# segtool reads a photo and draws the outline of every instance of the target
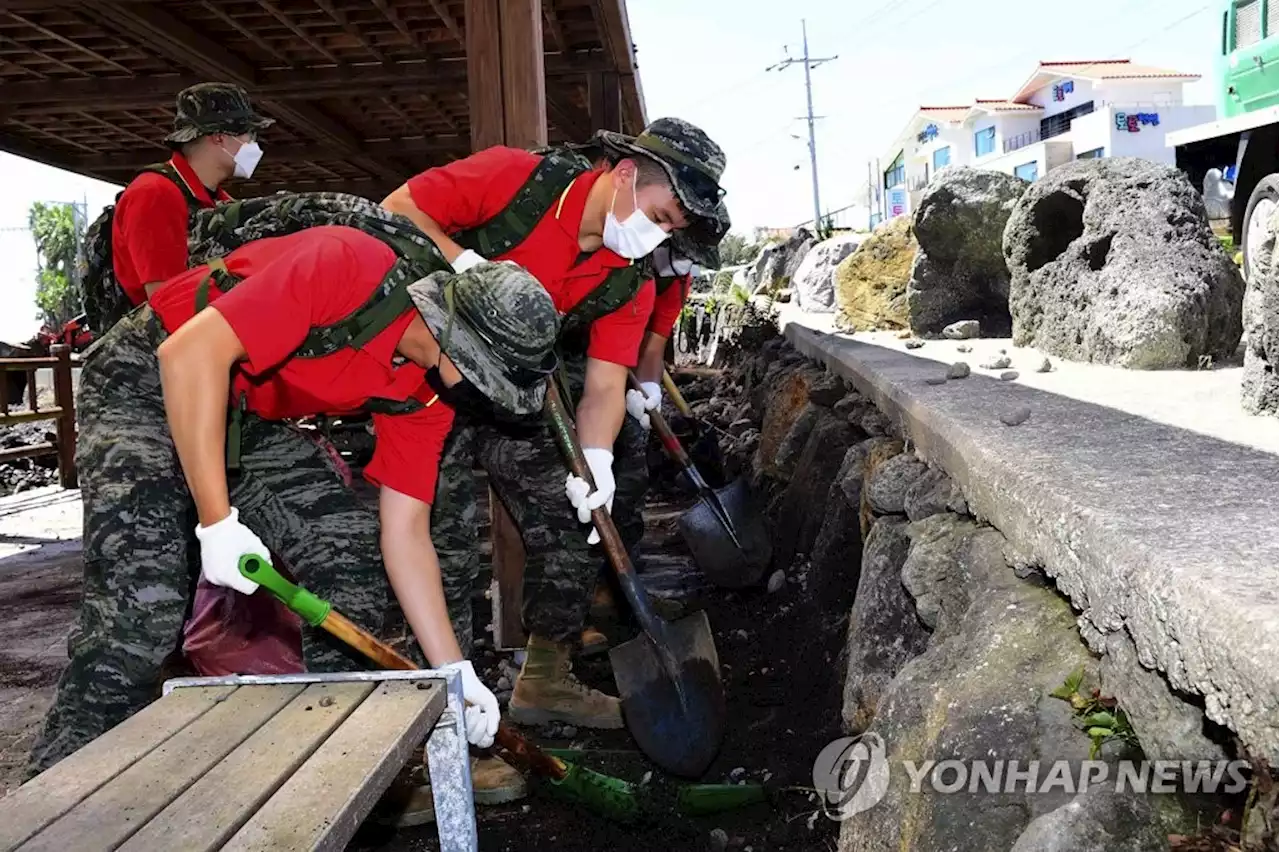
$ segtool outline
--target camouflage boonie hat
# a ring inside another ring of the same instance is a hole
[[[559,331],[559,315],[548,292],[529,272],[511,261],[481,263],[462,273],[438,271],[408,286],[412,301],[441,348],[465,378],[497,406],[515,414],[530,414],[541,410],[545,393],[545,378],[555,370],[556,358],[553,347]]]
[[[624,156],[639,154],[657,161],[667,172],[676,195],[688,210],[697,217],[714,218],[724,192],[719,183],[725,168],[725,153],[703,130],[688,122],[677,118],[660,118],[652,122],[636,137],[608,131],[599,131],[598,136],[603,144],[615,153]]]
[[[201,83],[183,90],[176,96],[174,130],[165,139],[166,143],[185,144],[203,136],[219,133],[239,135],[271,126],[276,121],[255,113],[246,90],[234,85],[222,83]]]
[[[720,265],[718,246],[731,227],[731,220],[726,206],[721,200],[713,217],[695,217],[687,228],[673,231],[670,238],[671,250],[678,256],[689,258],[705,269],[718,269]]]

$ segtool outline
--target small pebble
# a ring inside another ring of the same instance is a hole
[[[785,576],[783,570],[776,570],[770,577],[767,583],[767,591],[770,593],[775,593],[781,589],[785,582]]]
[[[648,770],[642,777],[640,783],[642,785],[648,784],[652,778],[653,772]]]
[[[970,376],[970,366],[965,362],[956,362],[949,367],[946,374],[948,379],[962,379]]]
[[[522,813],[529,813],[531,810],[531,806],[527,804],[522,806],[521,811],[522,809]]]
[[[1045,357],[1035,372],[1044,373],[1050,372],[1054,369],[1050,359]]]
[[[809,831],[813,831],[815,827],[817,819],[820,814],[820,811],[815,810],[806,821],[806,825]]]
[[[324,707],[329,707],[333,706],[336,702],[335,698],[331,696],[323,696],[319,702],[319,706]]]
[[[561,733],[562,737],[567,738],[574,738],[578,734],[578,730],[575,726],[567,725],[562,728]]]
[[[1030,418],[1031,412],[1030,408],[1024,406],[1004,413],[1000,417],[1001,422],[1008,426],[1016,426],[1022,424]]]
[[[1019,376],[1018,371],[1008,370],[1007,371],[1001,372],[999,378],[1003,381],[1011,381],[1016,380]]]
[[[918,349],[924,347],[924,341],[922,340],[913,338],[906,341],[904,345],[908,349]]]
[[[944,385],[947,381],[947,376],[941,376],[939,377],[930,377],[925,379],[925,383],[929,385]]]
[[[730,771],[729,776],[731,780],[735,780],[741,776],[745,775],[746,771],[745,767],[736,767]]]
[[[995,370],[1002,370],[1008,368],[1011,364],[1011,359],[1006,356],[1002,355],[1001,356],[990,360],[980,365],[982,369]]]
[[[959,353],[968,353],[972,351],[972,347],[968,345],[958,345],[955,350]]]
[[[728,846],[728,835],[723,829],[717,828],[710,832],[708,843],[708,849],[712,852],[725,852]]]
[[[770,672],[770,668],[768,667],[762,667],[759,674],[766,675]]]
[[[745,629],[739,629],[734,632],[734,636],[741,641],[746,641],[749,637],[749,635]]]
[[[505,674],[498,679],[496,685],[496,689],[500,691],[512,690],[512,682]]]

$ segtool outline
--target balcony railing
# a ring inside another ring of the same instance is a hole
[[[1008,153],[1028,146],[1037,142],[1041,141],[1041,133],[1039,129],[1035,129],[1007,138],[1003,142],[1003,152]]]

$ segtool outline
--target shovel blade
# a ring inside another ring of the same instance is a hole
[[[699,778],[716,757],[724,736],[726,708],[717,652],[706,613],[700,612],[666,624],[663,634],[668,653],[664,654],[646,633],[611,649],[610,657],[628,728],[643,752],[663,770],[682,777]]]
[[[707,501],[701,500],[680,517],[679,527],[696,563],[710,582],[719,587],[733,589],[749,587],[759,583],[771,560],[771,543],[764,520],[745,480],[740,479],[714,492],[731,521],[742,547],[738,546]]]

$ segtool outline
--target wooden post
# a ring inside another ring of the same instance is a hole
[[[58,462],[59,482],[62,488],[71,489],[78,487],[78,476],[75,459],[76,447],[76,422],[71,357],[71,347],[64,344],[55,344],[50,349],[57,362],[53,370],[55,404],[62,410],[56,422],[56,438],[58,449]]]
[[[547,142],[546,100],[541,3],[537,0],[466,0],[466,39],[472,151],[476,151],[500,144],[524,148],[545,146]]]
[[[499,0],[466,0],[465,10],[467,63],[471,145],[474,152],[505,143],[503,96],[502,50],[501,46]]]
[[[528,148],[545,146],[547,142],[547,119],[544,62],[542,3],[538,0],[503,0],[501,7],[502,84],[505,124],[506,144],[513,147]]]
[[[613,72],[593,72],[588,75],[588,84],[591,130],[602,129],[618,132],[622,131],[621,104],[621,88],[618,74]]]
[[[489,492],[492,579],[491,590],[495,649],[523,648],[527,641],[522,622],[523,597],[522,593],[525,553],[521,534],[514,520],[491,486]]]
[[[466,42],[472,151],[502,144],[523,149],[547,145],[547,128],[542,3],[538,0],[466,0]],[[522,648],[526,640],[521,619],[523,574],[525,553],[518,527],[491,487],[490,491],[492,598],[495,647]]]

